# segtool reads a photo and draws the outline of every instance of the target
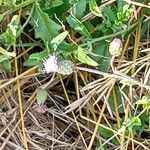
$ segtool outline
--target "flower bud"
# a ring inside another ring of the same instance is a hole
[[[112,42],[110,43],[109,47],[109,51],[112,56],[117,56],[121,55],[122,45],[122,41],[118,38],[114,38]]]
[[[72,73],[73,73],[73,72],[75,69],[75,67],[72,61],[68,60],[63,60],[65,61],[60,61],[59,64],[59,68],[58,73],[59,73],[63,75],[68,75]]]

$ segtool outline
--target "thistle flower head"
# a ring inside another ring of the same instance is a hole
[[[109,51],[112,56],[117,56],[121,55],[122,45],[122,41],[118,38],[114,38],[112,42],[110,43],[109,47]]]
[[[57,72],[59,68],[57,60],[57,57],[54,55],[48,55],[50,56],[46,59],[44,59],[43,64],[44,68],[44,72],[48,73],[53,72]]]
[[[74,72],[75,71],[75,67],[73,62],[69,60],[66,60],[59,62],[59,68],[58,73],[62,74],[63,75],[68,75]]]
[[[64,75],[68,75],[74,72],[75,68],[75,67],[73,62],[69,60],[66,60],[58,61],[58,57],[54,55],[48,55],[50,56],[46,59],[44,59],[43,63],[44,69],[43,69],[45,73],[50,73],[55,72],[56,74],[56,72],[61,74]]]

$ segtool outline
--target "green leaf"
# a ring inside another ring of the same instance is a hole
[[[91,0],[89,3],[89,5],[91,12],[95,15],[99,17],[102,17],[102,13],[95,0]]]
[[[98,130],[99,135],[106,139],[108,139],[113,136],[113,132],[105,128],[101,127],[99,127]],[[113,145],[114,144],[119,145],[119,142],[115,136],[112,140]]]
[[[118,87],[116,85],[114,88],[117,101],[117,106],[120,106],[118,108],[118,112],[122,114],[123,112],[124,114],[123,102],[122,101],[122,97],[120,96],[122,96],[120,91]],[[108,105],[109,105],[112,112],[115,112],[116,110],[115,111],[116,107],[115,106],[113,94],[111,93],[108,100]],[[127,90],[129,89],[124,89],[124,92],[127,93],[128,91]]]
[[[30,59],[29,59],[25,60],[26,61],[22,64],[25,66],[29,66],[27,67],[31,66],[34,66],[39,65],[40,61],[36,60],[32,59],[34,60]]]
[[[1,54],[0,55],[0,63],[4,61],[9,59],[9,57],[5,55]]]
[[[141,122],[140,118],[137,116],[129,118],[124,122],[123,121],[123,125],[125,125],[125,127],[129,128],[129,129],[133,127],[134,126],[141,126],[142,123]]]
[[[60,44],[66,37],[68,35],[68,31],[63,31],[65,32],[61,33],[54,38],[52,39],[51,43],[54,50],[55,51]]]
[[[35,53],[31,54],[27,60],[22,64],[25,66],[32,66],[39,65],[40,61],[48,54],[44,51],[43,52]]]
[[[147,123],[149,122],[149,113],[150,112],[147,111],[143,112],[140,116],[141,121]]]
[[[63,41],[58,47],[60,53],[61,53],[65,56],[69,55],[70,54],[76,50],[77,48],[77,46],[72,44],[67,43]]]
[[[90,58],[86,53],[84,49],[83,48],[79,46],[76,52],[75,51],[75,55],[76,59],[77,59],[81,62],[87,64],[91,66],[98,66],[98,63]]]
[[[15,57],[17,55],[13,52],[9,52],[4,49],[1,47],[0,48],[0,53],[9,57]]]
[[[36,96],[38,106],[39,105],[41,105],[46,101],[48,94],[47,90],[39,88],[37,91]]]
[[[4,19],[7,14],[9,14],[9,10],[6,11],[0,14],[0,22]]]
[[[70,5],[71,4],[74,4],[78,2],[78,0],[69,0]]]
[[[103,13],[108,17],[109,21],[115,22],[113,21],[117,20],[116,12],[115,12],[111,9],[112,8],[107,6],[103,8]]]
[[[101,136],[104,138],[110,138],[113,134],[113,132],[105,128],[101,127],[99,127],[98,130],[98,132],[100,135]]]
[[[62,21],[66,21],[66,12],[71,8],[71,4],[69,4],[69,0],[63,0],[64,3],[62,5],[55,7],[51,8],[51,10],[50,11],[46,11],[53,16],[54,16],[55,13],[57,17]]]
[[[1,35],[0,38],[2,41],[6,46],[11,45],[12,45],[16,42],[17,32],[19,28],[20,23],[19,16],[18,15],[14,15],[12,18],[10,23],[8,24],[6,32]]]
[[[136,104],[141,105],[143,105],[143,108],[148,110],[149,108],[150,110],[150,99],[146,97],[143,97],[143,98],[137,101]]]
[[[89,32],[86,28],[82,23],[81,21],[77,19],[74,15],[70,15],[67,19],[67,21],[72,28],[81,34],[89,38],[91,38],[91,36]]]
[[[10,60],[5,60],[1,62],[0,65],[7,73],[10,73],[11,71],[11,64]]]
[[[99,69],[100,70],[106,72],[108,69],[110,64],[109,63],[109,59],[111,59],[111,56],[108,50],[108,42],[107,42],[103,40],[104,41],[101,41],[93,47],[93,53],[99,56],[95,57],[93,56],[91,57],[95,59],[94,60],[100,64]]]
[[[35,53],[31,54],[29,58],[32,59],[39,60],[43,59],[46,55],[46,52],[45,51],[41,51],[43,52]]]
[[[10,8],[14,8],[16,4],[15,5],[16,1],[17,0],[5,0],[5,5],[9,7]]]
[[[61,0],[53,0],[50,7],[52,8],[55,7],[62,5],[64,2]]]
[[[132,117],[131,120],[131,124],[134,126],[141,126],[142,125],[141,121],[139,117]]]
[[[120,0],[119,2],[118,0],[118,10],[117,14],[118,22],[115,23],[119,25],[124,23],[127,22],[132,14],[133,10],[134,11],[132,7],[133,6],[128,3],[124,1]]]
[[[58,36],[59,31],[61,28],[62,27],[48,17],[48,14],[44,13],[40,8],[39,5],[36,5],[34,9],[33,16],[33,20],[36,24],[35,31],[35,37],[37,38],[41,38],[45,43],[51,41],[57,34]]]
[[[80,1],[76,4],[75,9],[75,16],[78,18],[82,18],[86,9],[86,4],[87,4],[86,0],[78,0]]]

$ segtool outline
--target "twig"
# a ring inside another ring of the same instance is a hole
[[[143,83],[131,77],[120,72],[115,69],[114,68],[113,74],[104,72],[98,70],[92,69],[81,67],[76,66],[75,68],[78,70],[85,71],[96,74],[101,75],[106,77],[110,77],[120,79],[127,81],[129,81],[134,84],[139,86],[140,87],[146,88],[146,89],[150,90],[150,86]]]

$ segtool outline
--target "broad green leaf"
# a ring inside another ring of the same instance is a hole
[[[47,90],[39,88],[37,91],[36,96],[37,100],[37,104],[40,105],[44,104],[45,100],[46,101],[48,94]]]
[[[35,53],[31,54],[29,58],[32,59],[40,60],[44,58],[46,56],[46,52],[45,51],[41,51],[43,52]]]
[[[117,20],[116,12],[115,12],[110,8],[112,7],[107,6],[103,8],[103,13],[108,17],[109,21],[113,21],[113,23],[116,19]]]
[[[116,85],[114,88],[115,92],[114,90],[116,96],[117,102],[117,106],[120,106],[118,108],[118,112],[122,114],[123,113],[124,113],[123,101],[122,100],[121,96],[122,96],[120,91],[118,87]],[[116,110],[115,111],[116,107],[114,103],[114,98],[112,93],[111,93],[108,100],[108,105],[109,105],[112,112],[115,112]],[[125,93],[129,92],[126,90],[129,90],[125,88],[124,91]]]
[[[52,40],[57,34],[58,36],[59,31],[61,28],[62,27],[55,22],[49,18],[48,14],[44,13],[39,6],[40,5],[36,5],[34,9],[33,16],[33,20],[36,24],[35,31],[35,37],[37,38],[41,38],[44,42],[48,42]]]
[[[92,59],[93,57],[95,61],[99,63],[100,67],[99,65],[99,70],[106,72],[110,66],[109,59],[111,59],[111,56],[108,50],[108,42],[107,42],[103,40],[104,41],[101,41],[97,44],[94,46],[93,47],[93,53],[97,55],[97,57],[92,56]]]
[[[2,41],[6,46],[11,45],[13,45],[16,41],[17,32],[19,28],[20,23],[19,16],[18,15],[14,15],[12,18],[10,23],[8,24],[6,32],[1,35],[0,38]]]
[[[0,65],[7,73],[10,73],[11,71],[11,64],[10,60],[5,60],[1,62]]]
[[[113,132],[109,130],[102,127],[99,127],[98,130],[98,132],[100,135],[101,136],[104,138],[110,138],[113,134]]]
[[[87,4],[86,0],[78,0],[80,1],[76,4],[75,9],[75,16],[78,18],[82,18],[86,9],[86,4]]]
[[[62,5],[64,2],[61,0],[53,0],[50,7],[52,8],[55,7]]]
[[[51,43],[53,47],[54,51],[55,51],[60,44],[66,37],[68,35],[68,31],[63,31],[65,32],[61,33],[54,38],[52,39]]]
[[[35,59],[29,59],[25,60],[26,61],[22,64],[25,66],[29,66],[27,67],[31,66],[34,66],[39,65],[40,61]]]
[[[91,66],[98,66],[98,63],[90,58],[86,53],[84,49],[83,48],[79,46],[76,52],[75,51],[75,55],[76,59],[77,59],[81,62],[87,64]]]
[[[58,47],[60,54],[61,52],[64,56],[64,57],[70,54],[76,50],[77,48],[77,46],[72,44],[66,43],[64,40]]]
[[[71,7],[72,6],[69,2],[69,0],[62,0],[64,3],[62,5],[55,7],[51,8],[51,9],[48,13],[52,15],[52,17],[55,13],[56,15],[61,21],[65,21],[66,19],[66,12],[68,12],[68,11]]]
[[[4,61],[4,60],[8,60],[10,58],[8,56],[1,54],[0,55],[0,63]]]
[[[113,132],[105,128],[101,127],[99,127],[98,130],[99,135],[106,139],[111,138],[109,137],[113,136]],[[117,145],[119,144],[119,140],[118,142],[117,138],[115,138],[112,140],[112,144],[113,143]]]
[[[89,3],[89,5],[91,12],[95,15],[99,17],[102,17],[102,13],[95,0],[91,0]]]
[[[45,51],[37,53],[35,53],[31,54],[27,60],[22,64],[25,66],[32,66],[39,65],[40,61],[43,59],[45,59],[43,58],[47,55]]]
[[[81,21],[77,19],[74,15],[70,15],[67,19],[67,21],[72,28],[81,34],[89,38],[91,38],[91,36],[89,32],[86,28],[82,23]]]

